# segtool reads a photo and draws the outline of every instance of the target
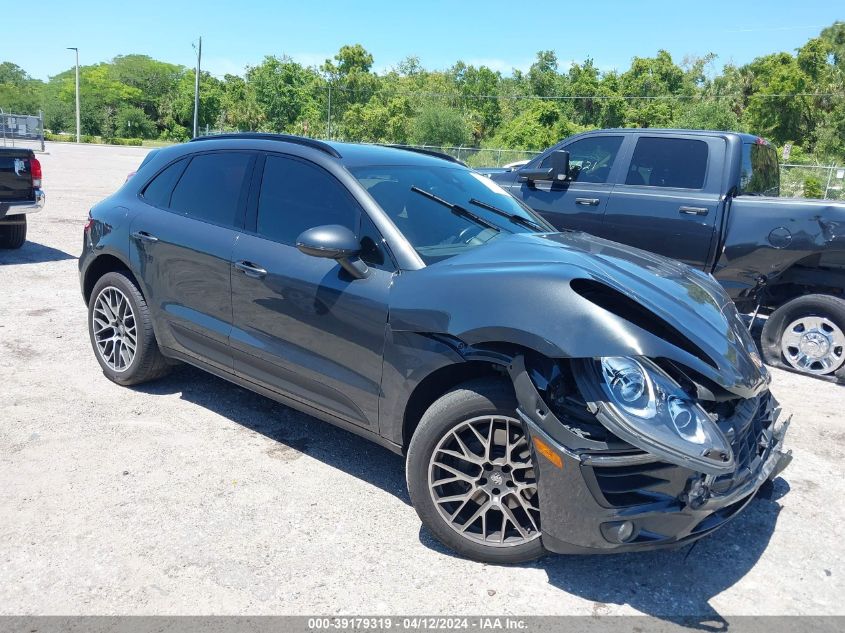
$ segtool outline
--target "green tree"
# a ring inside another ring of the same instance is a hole
[[[264,113],[264,125],[271,131],[278,132],[301,131],[302,122],[310,118],[315,122],[319,119],[319,110],[315,98],[321,80],[314,69],[304,67],[287,57],[279,58],[268,55],[260,65],[249,68],[247,72],[247,82],[254,93],[255,102]]]
[[[20,67],[10,62],[1,62],[0,67],[0,106],[4,111],[25,114],[32,114],[42,107],[42,92],[43,86],[42,82],[33,79]]]
[[[458,111],[447,106],[435,104],[431,104],[423,107],[413,121],[410,133],[411,143],[418,144],[440,146],[463,146],[468,144],[472,137],[470,129],[465,117]]]

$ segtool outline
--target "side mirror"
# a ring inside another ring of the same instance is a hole
[[[365,263],[358,258],[361,248],[360,243],[352,232],[348,228],[338,225],[325,225],[309,229],[300,234],[296,241],[297,248],[304,254],[315,257],[334,259],[355,279],[363,279],[369,275],[369,269]]]
[[[524,182],[543,181],[564,181],[568,178],[569,172],[569,161],[570,155],[568,151],[564,150],[554,150],[549,157],[550,166],[545,168],[539,169],[519,170],[519,180]]]

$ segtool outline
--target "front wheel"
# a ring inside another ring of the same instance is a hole
[[[540,539],[540,518],[538,486],[528,437],[515,411],[516,404],[511,385],[503,380],[480,379],[466,383],[440,397],[424,414],[410,442],[407,458],[407,481],[411,500],[422,522],[445,545],[464,557],[480,561],[503,564],[525,562],[542,556],[545,552]]]
[[[763,356],[767,363],[811,375],[833,378],[845,383],[845,300],[827,295],[815,294],[799,297],[788,302],[774,311],[766,321],[761,334],[761,345]]]

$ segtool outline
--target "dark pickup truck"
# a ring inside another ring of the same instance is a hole
[[[26,214],[40,211],[45,206],[45,195],[42,189],[42,171],[40,163],[30,148],[0,148],[0,249],[16,249],[21,247],[26,240],[27,226]]]
[[[845,383],[845,204],[822,200],[780,198],[777,151],[765,140],[748,134],[704,131],[645,129],[594,130],[565,139],[520,168],[503,172],[490,171],[487,175],[561,229],[575,229],[667,256],[713,274],[743,312],[766,317],[761,336],[761,352],[769,364]]]

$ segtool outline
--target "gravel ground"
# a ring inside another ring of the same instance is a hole
[[[76,272],[87,207],[114,190],[147,150],[49,144],[43,162],[48,202],[46,212],[30,217],[30,240],[19,252],[0,251],[0,529],[0,614],[628,614],[718,616],[749,614],[843,614],[843,543],[845,508],[843,388],[775,370],[773,388],[785,409],[795,415],[788,441],[796,459],[765,497],[758,496],[741,516],[691,550],[598,557],[550,557],[530,565],[495,568],[450,556],[422,527],[407,498],[402,458],[356,437],[187,366],[143,388],[123,389],[104,379],[90,349]]]

